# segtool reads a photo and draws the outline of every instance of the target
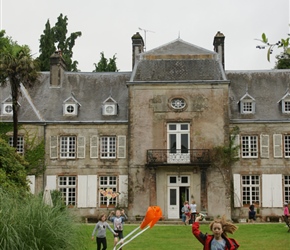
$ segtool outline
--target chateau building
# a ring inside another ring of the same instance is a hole
[[[51,72],[41,72],[38,83],[28,89],[22,86],[19,101],[19,121],[22,126],[19,133],[18,146],[19,153],[25,154],[25,141],[34,136],[45,141],[45,173],[40,176],[29,175],[32,193],[38,193],[46,187],[51,190],[61,190],[66,204],[76,206],[83,217],[92,217],[103,211],[118,206],[128,210],[129,216],[144,215],[149,205],[160,205],[166,219],[180,219],[182,203],[186,200],[196,200],[197,210],[206,212],[210,216],[225,215],[229,218],[247,217],[249,204],[255,203],[263,216],[280,215],[284,201],[290,202],[290,96],[289,92],[290,70],[244,71],[225,71],[224,48],[224,35],[218,32],[214,38],[214,51],[208,50],[178,39],[144,53],[144,41],[138,32],[132,36],[132,72],[89,73],[79,72],[67,72],[62,58],[59,52],[51,56]],[[212,153],[215,148],[228,146],[232,137],[238,149],[233,162],[221,169],[216,163]],[[0,88],[0,122],[12,122],[12,105],[9,85]],[[115,198],[108,199],[100,191],[108,189],[120,194]]]

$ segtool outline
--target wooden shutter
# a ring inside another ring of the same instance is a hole
[[[48,188],[50,190],[54,190],[58,189],[55,187],[57,187],[56,182],[57,184],[57,179],[56,175],[48,175],[46,178],[46,188]]]
[[[118,136],[118,158],[126,158],[126,136]]]
[[[77,201],[77,205],[79,208],[84,207],[94,207],[95,209],[97,202],[97,175],[78,175],[78,186],[77,191],[78,189]]]
[[[283,196],[282,179],[282,175],[280,174],[263,174],[262,177],[262,207],[282,207],[283,205]]]
[[[35,175],[27,175],[27,178],[29,182],[30,192],[33,194],[35,194]]]
[[[127,207],[128,203],[128,175],[119,175],[119,192],[121,193],[119,197],[119,203],[122,207],[123,206]]]
[[[85,158],[85,137],[81,136],[77,138],[77,158]]]
[[[233,175],[234,187],[234,207],[240,207],[242,206],[241,193],[241,179],[240,174],[235,174]]]
[[[77,207],[86,207],[87,199],[87,175],[78,175],[78,179],[77,194]]]
[[[233,147],[237,147],[237,150],[235,155],[234,156],[235,158],[239,158],[240,156],[240,136],[238,135],[231,135],[231,139],[233,140]]]
[[[51,136],[50,139],[50,158],[53,159],[57,159],[58,155],[58,136]]]
[[[267,135],[261,134],[260,137],[260,157],[263,158],[269,158],[269,135]]]
[[[274,154],[274,158],[282,158],[282,134],[274,134],[273,137],[273,146]]]
[[[90,139],[90,158],[98,158],[98,136],[92,136]]]

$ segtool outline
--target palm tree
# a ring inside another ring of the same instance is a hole
[[[36,82],[38,77],[37,62],[32,57],[30,49],[27,45],[21,46],[16,43],[9,38],[5,37],[3,32],[1,37],[1,33],[0,35],[1,52],[0,57],[0,85],[7,84],[5,83],[10,82],[12,99],[13,121],[13,147],[16,148],[17,146],[18,130],[18,98],[19,98],[21,83],[26,87],[30,87],[34,83]]]

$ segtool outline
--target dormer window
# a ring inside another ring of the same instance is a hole
[[[239,103],[240,105],[240,113],[243,114],[254,114],[255,112],[255,99],[247,93],[240,99]]]
[[[102,115],[109,116],[113,115],[117,115],[118,111],[118,106],[116,101],[111,97],[107,98],[103,103],[102,108]]]
[[[7,98],[2,102],[1,111],[1,115],[10,116],[14,115],[13,114],[13,109],[12,104],[13,106],[12,102],[12,98],[11,96]],[[20,105],[17,101],[17,105],[20,106]]]
[[[66,116],[77,116],[78,114],[78,108],[82,105],[72,96],[70,97],[63,102],[63,115]]]
[[[282,107],[282,113],[286,114],[290,114],[290,94],[288,90],[287,93],[277,102],[280,103],[281,103]]]

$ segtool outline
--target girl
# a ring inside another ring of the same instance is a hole
[[[217,219],[210,223],[210,229],[213,233],[213,235],[203,234],[199,229],[199,221],[203,218],[200,216],[198,216],[195,221],[195,222],[192,226],[192,232],[197,239],[204,245],[204,250],[233,250],[238,249],[239,245],[234,239],[230,238],[227,237],[227,233],[231,233],[231,234],[237,230],[237,227],[231,223],[226,221],[224,215],[221,219]]]
[[[101,245],[103,245],[103,246],[102,250],[106,250],[107,248],[106,231],[107,227],[115,236],[116,234],[112,228],[109,225],[106,221],[106,216],[105,214],[101,214],[99,218],[99,220],[94,229],[92,235],[92,240],[94,240],[94,236],[96,231],[97,231],[96,244],[97,242],[97,250],[101,250]]]
[[[183,206],[184,210],[184,213],[186,217],[186,219],[184,223],[185,225],[189,222],[191,215],[189,203],[190,202],[186,201],[184,203],[184,208]]]

